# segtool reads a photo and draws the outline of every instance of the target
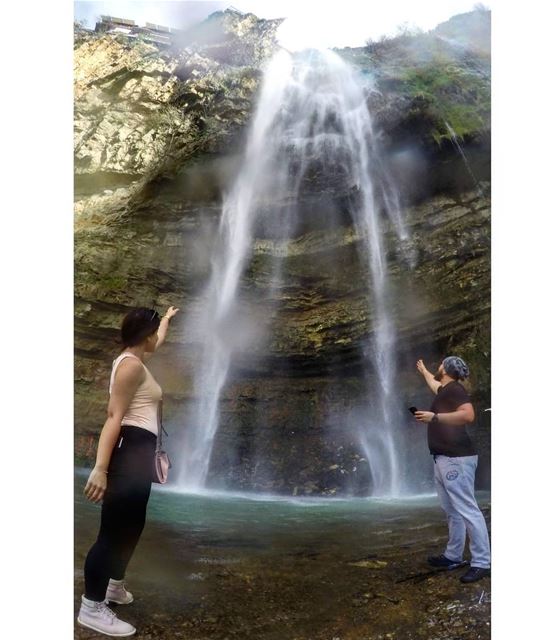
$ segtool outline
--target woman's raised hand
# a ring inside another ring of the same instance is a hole
[[[164,317],[166,317],[169,319],[170,319],[176,315],[176,313],[180,310],[176,307],[172,306],[170,306],[166,312]]]
[[[99,503],[102,500],[107,487],[107,473],[96,468],[94,468],[91,472],[85,487],[84,490],[84,494],[87,499],[95,503]]]

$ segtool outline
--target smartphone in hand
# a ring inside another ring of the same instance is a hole
[[[410,414],[415,415],[415,413],[419,410],[416,407],[412,406],[407,409],[412,413]]]

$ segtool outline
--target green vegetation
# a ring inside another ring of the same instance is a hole
[[[439,144],[444,139],[453,137],[446,124],[452,128],[459,139],[474,137],[490,128],[490,12],[482,4],[474,10],[454,17],[427,33],[406,24],[402,25],[394,37],[383,36],[376,41],[368,39],[363,48],[340,51],[344,58],[359,67],[362,73],[373,75],[382,94],[407,97],[406,108],[413,119],[415,130],[419,132],[420,123],[424,124],[429,135]]]
[[[427,104],[427,108],[437,125],[432,134],[438,145],[444,137],[450,139],[451,135],[444,122],[451,126],[460,139],[490,127],[490,83],[478,74],[448,61],[442,60],[427,66],[408,68],[402,76],[405,94],[412,99],[420,98]]]

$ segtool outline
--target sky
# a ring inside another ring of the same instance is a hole
[[[278,38],[281,44],[292,51],[306,47],[325,47],[362,46],[368,38],[378,39],[381,35],[395,35],[399,26],[407,23],[425,30],[433,28],[453,15],[472,10],[476,3],[471,0],[427,0],[423,2],[416,0],[347,0],[335,3],[317,0],[235,0],[234,7],[243,12],[250,12],[262,18],[287,18],[278,31]],[[166,0],[138,1],[112,0],[106,1],[78,1],[74,3],[76,19],[86,21],[87,26],[93,28],[96,20],[101,14],[133,19],[142,26],[147,21],[177,28],[184,28],[202,20],[211,13],[231,6],[230,2]],[[487,7],[492,9],[492,2],[482,2]]]

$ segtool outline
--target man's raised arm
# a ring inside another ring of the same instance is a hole
[[[422,359],[417,361],[417,368],[424,377],[427,384],[430,388],[435,395],[442,383],[436,381],[434,375],[429,372],[425,366]]]

